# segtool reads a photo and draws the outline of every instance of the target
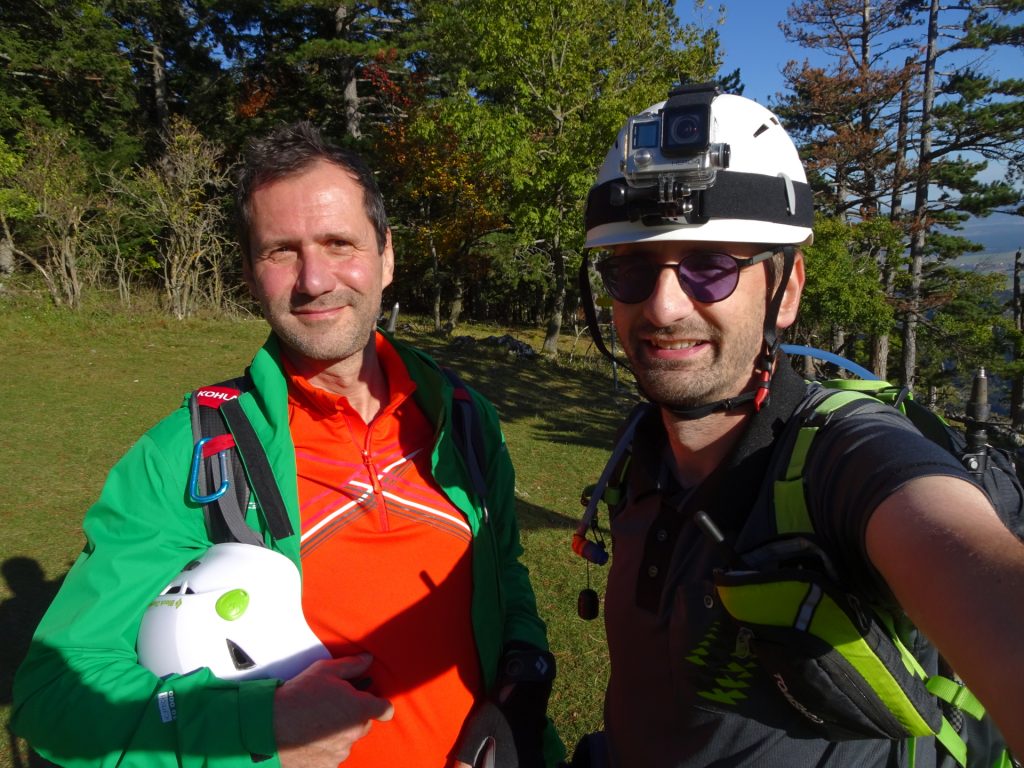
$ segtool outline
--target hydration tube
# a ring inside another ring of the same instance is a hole
[[[805,355],[831,363],[855,374],[861,378],[868,380],[881,381],[880,377],[871,371],[859,365],[836,354],[827,351],[801,345],[782,344],[780,348],[785,353],[793,355]]]

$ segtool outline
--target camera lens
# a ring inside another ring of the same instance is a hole
[[[670,138],[672,144],[678,146],[687,146],[699,141],[701,134],[701,127],[698,118],[694,115],[681,115],[674,119],[670,125],[668,130]]]
[[[691,156],[699,153],[708,147],[709,138],[710,108],[703,104],[690,104],[664,110],[662,117],[663,127],[661,149],[664,155],[670,157]]]

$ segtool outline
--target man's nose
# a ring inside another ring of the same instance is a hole
[[[645,317],[657,327],[663,327],[671,325],[681,319],[686,317],[694,311],[694,301],[683,289],[679,279],[677,269],[674,265],[671,269],[667,266],[659,270],[652,292],[644,302],[643,309]]]
[[[332,261],[322,253],[320,248],[314,244],[302,248],[299,254],[298,265],[298,271],[296,276],[295,289],[302,294],[315,297],[332,291],[336,286],[336,281],[334,275]]]

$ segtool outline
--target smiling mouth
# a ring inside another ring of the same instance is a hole
[[[316,317],[335,312],[343,308],[344,305],[338,305],[336,306],[318,306],[314,307],[308,306],[293,309],[292,314],[301,317]]]
[[[671,340],[654,337],[647,340],[650,345],[659,349],[673,351],[691,349],[704,343],[702,341],[692,340]]]

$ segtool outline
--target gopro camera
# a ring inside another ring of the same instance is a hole
[[[685,86],[672,91],[667,101],[658,114],[633,117],[627,123],[620,170],[630,187],[657,187],[659,202],[677,201],[695,191],[707,189],[714,184],[717,170],[728,167],[730,151],[728,144],[711,142],[711,103],[718,94],[716,86],[707,82],[701,85]]]

